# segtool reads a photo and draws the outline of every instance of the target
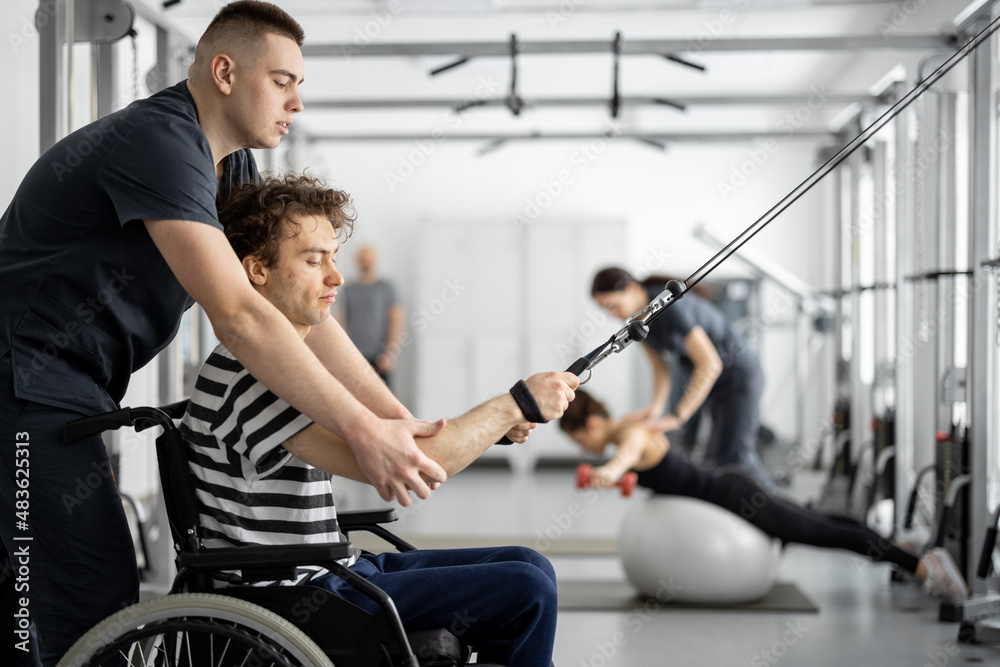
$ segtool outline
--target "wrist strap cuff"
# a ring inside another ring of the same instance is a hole
[[[547,423],[536,400],[523,380],[520,380],[509,390],[518,405],[526,421],[542,424]]]
[[[519,380],[510,390],[510,392],[526,420],[530,422],[539,423],[547,423],[536,400],[523,380]],[[505,436],[495,444],[501,445],[509,445],[514,443]]]

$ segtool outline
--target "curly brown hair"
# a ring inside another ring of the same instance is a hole
[[[327,188],[323,181],[304,174],[289,173],[283,176],[264,179],[261,183],[247,183],[235,189],[219,211],[219,219],[230,243],[240,260],[249,255],[257,256],[265,266],[273,266],[278,257],[280,244],[283,239],[297,236],[300,226],[292,217],[304,215],[321,215],[330,221],[337,233],[346,232],[345,237],[350,235],[356,218],[349,195],[344,191]]]
[[[607,418],[611,416],[604,405],[585,391],[579,388],[575,392],[575,397],[561,417],[559,423],[560,428],[565,432],[570,434],[585,427],[587,417],[596,416]]]

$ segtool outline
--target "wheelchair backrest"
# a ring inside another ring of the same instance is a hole
[[[199,513],[195,487],[185,451],[186,445],[178,429],[174,428],[165,430],[156,440],[157,459],[163,496],[170,526],[175,545],[182,550],[197,551],[200,546],[198,534],[199,522]]]

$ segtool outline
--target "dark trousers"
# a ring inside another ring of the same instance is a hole
[[[916,570],[918,559],[896,547],[888,540],[859,522],[847,519],[836,518],[802,507],[768,492],[755,480],[741,470],[727,469],[711,472],[699,469],[677,452],[670,451],[654,469],[638,472],[638,484],[651,489],[657,494],[691,497],[722,507],[742,517],[765,533],[786,543],[795,543],[819,547],[846,549],[874,560],[894,563],[912,572]]]
[[[532,550],[521,546],[471,549],[422,550],[400,553],[366,554],[351,568],[391,596],[407,629],[446,628],[478,651],[479,661],[518,667],[550,667],[556,627],[557,597],[554,571],[547,558]],[[376,610],[372,602],[332,575],[327,575],[312,582],[327,588],[371,611]]]
[[[746,361],[746,367],[736,365],[728,369],[725,384],[716,385],[706,404],[710,411],[712,424],[708,450],[718,467],[737,466],[744,470],[769,492],[775,492],[773,480],[760,458],[757,449],[759,430],[759,408],[764,386],[764,375],[754,361],[755,368]]]
[[[43,665],[54,665],[78,638],[99,621],[138,600],[139,583],[133,544],[104,443],[99,435],[66,445],[61,442],[62,425],[83,415],[71,411],[21,400],[13,397],[9,355],[0,359],[0,537],[14,567],[13,574],[0,584],[0,594],[7,620],[26,605],[37,641],[31,642]],[[16,665],[39,665],[35,657],[13,647]],[[28,454],[17,454],[17,442],[26,438],[27,433]],[[22,636],[5,633],[4,643],[19,644]],[[15,631],[23,629],[23,622],[15,617]],[[12,655],[5,645],[3,654]],[[16,471],[27,469],[27,476]]]

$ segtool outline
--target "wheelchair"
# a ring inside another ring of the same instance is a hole
[[[92,628],[64,656],[57,667],[111,666],[178,667],[420,667],[451,667],[467,664],[473,650],[446,629],[406,632],[390,596],[340,563],[354,549],[349,542],[287,546],[256,546],[207,549],[201,546],[195,488],[184,450],[186,446],[174,421],[184,415],[187,400],[162,407],[126,408],[68,423],[63,438],[66,442],[126,426],[139,431],[158,425],[163,429],[155,444],[162,491],[174,545],[177,570],[169,595],[122,609]],[[380,611],[374,614],[322,588],[308,585],[253,586],[257,582],[294,579],[299,565],[319,565],[343,579],[376,604]],[[394,508],[371,511],[337,512],[342,534],[367,530],[403,552],[414,547],[381,526],[397,519]],[[211,574],[239,572],[238,581],[219,588]]]

